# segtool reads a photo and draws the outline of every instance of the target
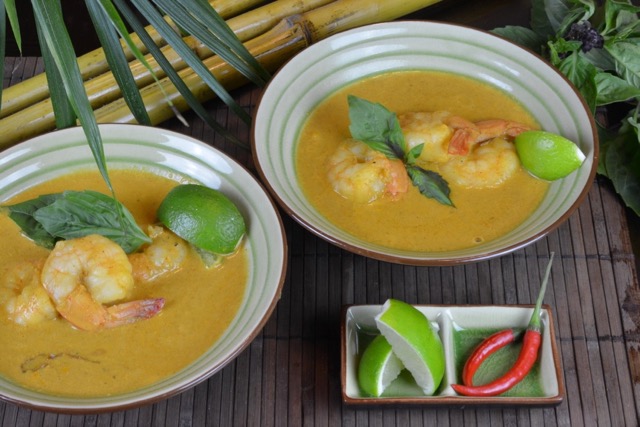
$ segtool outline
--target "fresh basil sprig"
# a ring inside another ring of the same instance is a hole
[[[532,0],[531,27],[507,26],[492,31],[534,51],[546,58],[578,88],[598,123],[600,151],[598,173],[609,178],[622,200],[640,216],[640,121],[640,7],[627,0],[606,0],[600,3],[593,0]],[[596,110],[609,111],[607,115],[596,114]],[[606,121],[600,121],[601,117],[607,117]]]
[[[9,217],[22,229],[23,233],[39,245],[49,249],[53,248],[57,241],[81,237],[92,234],[100,234],[112,240],[121,246],[127,253],[131,253],[138,249],[142,244],[151,242],[150,238],[140,229],[130,212],[117,200],[104,194],[93,191],[68,191],[40,196],[34,199],[3,207],[9,210]]]
[[[403,161],[413,185],[419,189],[420,193],[445,205],[454,206],[449,196],[450,190],[447,182],[436,172],[424,169],[414,164],[423,149],[423,144],[418,145],[407,152],[406,142],[396,115],[381,104],[371,102],[353,95],[348,95],[350,125],[349,129],[352,137],[366,144],[371,148],[382,153],[389,159]]]

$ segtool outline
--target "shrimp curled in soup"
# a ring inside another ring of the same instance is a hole
[[[425,144],[417,161],[427,164],[428,169],[434,164],[449,183],[453,183],[466,188],[491,188],[499,186],[512,176],[521,167],[514,145],[507,140],[530,128],[526,125],[508,120],[494,119],[472,122],[444,111],[408,113],[399,116],[399,121],[409,150],[420,144]]]
[[[467,155],[474,145],[499,137],[514,137],[531,127],[517,122],[498,119],[492,119],[473,122],[445,111],[436,111],[434,112],[412,112],[401,114],[398,119],[409,150],[422,143],[423,149],[418,159],[424,162],[432,162],[439,163],[448,161],[452,155]]]
[[[401,161],[388,159],[385,155],[370,148],[364,143],[354,140],[345,140],[328,159],[328,178],[334,190],[343,197],[359,203],[370,203],[385,195],[395,198],[408,191],[409,182],[405,167]]]
[[[52,299],[59,314],[77,328],[87,330],[95,330],[123,325],[152,317],[162,309],[164,302],[162,298],[140,300],[120,303],[109,306],[103,305],[122,300],[128,296],[134,285],[131,265],[125,252],[120,246],[107,238],[99,235],[90,235],[85,237],[58,242],[45,262],[41,275],[42,285]]]
[[[41,286],[40,277],[43,261],[25,261],[17,264],[3,275],[3,282],[0,291],[0,302],[5,309],[9,320],[23,326],[36,324],[44,320],[56,319],[58,313],[45,289]]]
[[[439,168],[442,173],[449,182],[454,182],[465,188],[491,188],[499,186],[512,176],[520,168],[520,162],[514,144],[501,138],[496,138],[489,141],[473,146],[467,155],[454,156]]]
[[[144,283],[152,281],[157,278],[178,270],[182,267],[188,252],[189,246],[184,240],[170,231],[160,226],[152,225],[148,227],[148,233],[152,240],[152,243],[145,247],[142,251],[130,255],[129,257],[133,270],[133,276],[135,281]]]

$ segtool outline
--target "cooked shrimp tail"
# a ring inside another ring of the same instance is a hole
[[[165,298],[154,298],[121,303],[107,308],[107,312],[109,313],[109,317],[106,323],[107,327],[113,327],[135,322],[139,320],[148,319],[158,314],[163,308],[165,304]]]
[[[531,129],[530,127],[521,123],[506,120],[496,119],[485,120],[474,123],[459,117],[451,117],[447,123],[456,130],[450,140],[448,150],[449,154],[458,155],[467,155],[472,145],[490,140],[491,139],[502,136],[514,137],[527,130]]]
[[[42,285],[53,301],[56,309],[60,315],[79,329],[92,330],[115,327],[148,318],[158,313],[164,304],[163,300],[157,299],[120,302],[128,297],[134,285],[131,263],[123,249],[111,240],[99,235],[90,235],[80,238],[58,242],[44,264],[41,275]],[[102,305],[112,303],[118,304],[109,306]]]
[[[56,307],[60,315],[76,327],[85,330],[94,330],[111,328],[131,323],[152,317],[160,311],[164,305],[164,299],[155,299],[139,300],[117,304],[107,307],[97,303],[86,287],[82,286],[78,286],[65,298],[57,303]]]

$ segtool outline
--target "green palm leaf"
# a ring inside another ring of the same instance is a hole
[[[158,32],[176,52],[178,52],[183,59],[225,103],[235,113],[246,123],[250,123],[250,116],[245,110],[241,108],[226,90],[206,67],[197,55],[191,50],[177,33],[166,22],[158,10],[147,0],[131,0],[134,5],[155,28]],[[174,15],[169,15],[172,19],[176,19]],[[172,14],[177,8],[170,11]],[[166,67],[165,72],[170,71]]]
[[[116,81],[121,90],[124,99],[137,121],[142,124],[150,125],[151,121],[148,114],[121,44],[115,28],[111,23],[118,22],[116,26],[121,31],[125,26],[113,5],[110,1],[103,1],[102,5],[93,0],[86,0],[85,2],[100,42],[104,50],[106,59],[110,66]],[[108,13],[106,10],[112,10]]]
[[[3,63],[4,61],[6,45],[6,16],[4,0],[0,0],[0,60],[1,58]],[[0,70],[0,82],[2,82],[4,78],[4,65]],[[0,106],[2,101],[2,84],[0,84]],[[14,6],[14,12],[15,10],[15,4]]]
[[[32,0],[33,10],[41,32],[41,36],[58,71],[72,108],[87,136],[89,145],[99,170],[109,188],[113,193],[113,188],[108,175],[102,140],[97,123],[87,96],[70,37],[66,29],[59,0]],[[48,74],[51,70],[45,70]]]
[[[77,116],[74,111],[64,86],[63,81],[54,59],[44,37],[40,23],[36,20],[36,30],[44,63],[51,101],[55,115],[56,127],[60,129],[77,125]]]
[[[19,50],[21,51],[22,47],[19,23],[14,0],[0,0],[0,62],[4,62],[6,45],[6,31],[7,33],[6,17],[8,16],[13,32],[14,37]],[[0,82],[4,80],[4,67],[0,67]],[[2,85],[0,84],[0,105],[2,101]]]
[[[269,74],[247,50],[244,45],[240,42],[226,22],[220,17],[209,3],[204,0],[182,0],[178,2],[171,0],[152,0],[182,28],[195,37],[211,50],[257,85],[264,85],[270,78]]]
[[[243,147],[248,148],[247,144],[236,137],[227,129],[216,121],[201,104],[188,87],[173,68],[160,49],[154,44],[152,39],[136,16],[123,0],[114,0],[117,6],[124,17],[145,45],[148,46],[149,51],[181,94],[192,110],[208,124],[214,130],[229,140]]]

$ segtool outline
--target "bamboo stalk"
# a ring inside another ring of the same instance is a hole
[[[0,118],[6,117],[35,103],[50,96],[45,73],[42,73],[9,87],[3,90],[2,105],[0,109]],[[86,81],[108,71],[109,67],[102,47],[78,57],[78,62],[83,78]],[[264,2],[266,0],[210,0],[209,2],[224,19],[236,16],[240,13]],[[156,44],[161,47],[166,44],[154,28],[149,25],[146,29]],[[131,35],[135,45],[144,53],[148,52],[144,45],[133,32]],[[135,57],[122,41],[126,57],[130,61]]]
[[[290,14],[301,13],[313,9],[331,2],[331,0],[279,0],[230,19],[226,22],[241,41],[245,42],[263,33],[274,26],[279,21]],[[88,81],[85,87],[91,106],[95,109],[118,98],[122,93],[112,73],[108,72]],[[153,75],[140,61],[135,60],[130,63],[131,71],[139,88],[155,83]],[[188,66],[182,57],[170,46],[165,46],[161,50],[174,69],[178,72]],[[213,52],[205,47],[200,41],[189,35],[183,39],[198,56],[202,60],[212,56]],[[165,73],[155,60],[151,54],[145,57],[157,79],[165,77]]]
[[[265,32],[288,14],[303,12],[328,3],[331,0],[280,0],[229,19],[227,22],[241,41],[246,41]],[[0,133],[3,137],[0,147],[11,145],[28,137],[46,132],[55,129],[55,118],[50,99],[46,98],[41,101],[25,107],[13,114],[0,119]],[[84,86],[92,107],[96,109],[117,99],[121,96],[121,91],[111,72],[107,72],[87,81]],[[141,88],[148,85],[153,85],[158,89],[152,74],[145,66],[135,59],[129,64],[137,85]],[[188,66],[181,57],[168,45],[161,49],[175,70],[179,71]],[[199,41],[190,36],[183,38],[193,50],[202,55],[212,55],[212,51],[206,50]],[[146,58],[157,77],[162,79],[166,75],[150,54]]]
[[[339,0],[313,10],[283,20],[271,30],[245,43],[248,49],[267,70],[275,70],[290,58],[314,42],[341,31],[367,24],[392,20],[436,3],[441,0]],[[55,127],[55,120],[49,98],[41,102],[7,118],[0,120],[0,135],[4,136],[0,144],[0,149],[32,136],[46,132]],[[152,84],[142,87],[140,91],[153,125],[174,117],[174,113],[167,103],[167,96],[179,111],[188,110],[188,105],[167,77],[160,81],[165,93],[161,91],[158,84]],[[231,90],[247,83],[243,76],[217,56],[211,56],[203,61],[225,88]],[[123,99],[119,98],[95,110],[98,123],[136,123],[135,119]],[[178,73],[197,98],[202,102],[212,99],[215,95],[196,73],[189,68],[185,68]]]
[[[244,44],[267,70],[273,71],[309,45],[339,32],[364,25],[393,20],[436,3],[442,0],[338,0],[317,9],[285,19],[270,31]],[[152,85],[142,89],[141,93],[152,123],[157,124],[174,116],[159,88]],[[230,91],[248,82],[238,72],[215,55],[203,61],[218,80]],[[95,111],[98,123],[137,123],[123,99],[119,99]],[[185,69],[179,74],[201,103],[211,99],[216,96],[191,69]],[[168,79],[163,79],[161,83],[167,96],[179,111],[188,110],[188,105]]]

